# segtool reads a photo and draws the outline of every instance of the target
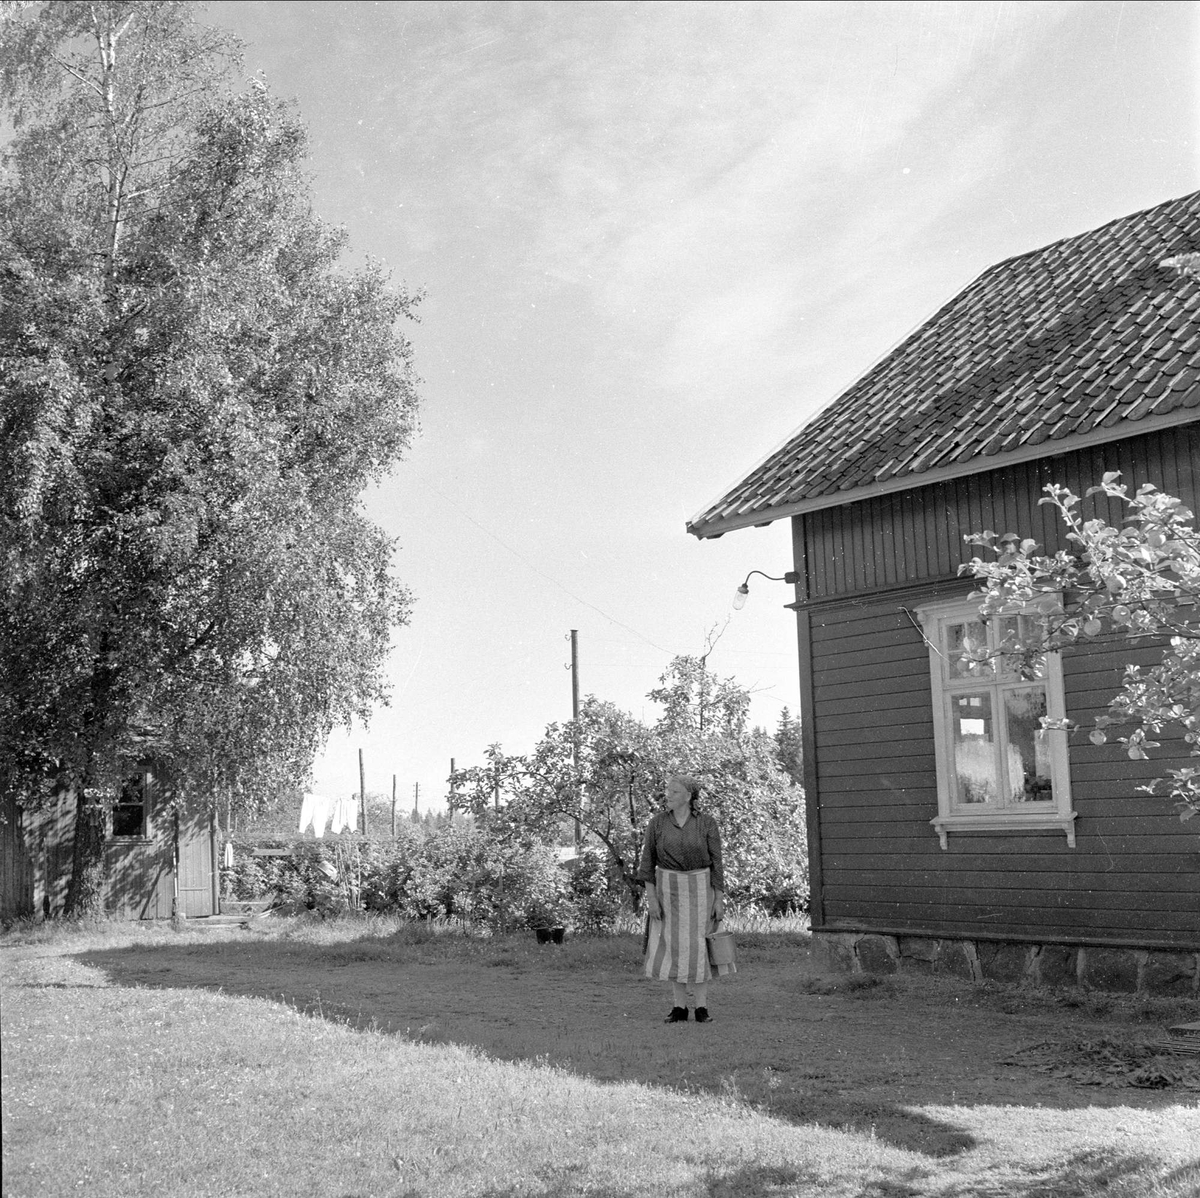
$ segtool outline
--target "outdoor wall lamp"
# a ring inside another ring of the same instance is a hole
[[[794,571],[788,571],[781,577],[770,576],[759,570],[752,570],[746,577],[744,581],[736,590],[732,605],[735,610],[739,610],[744,607],[749,591],[748,583],[751,576],[757,574],[771,581],[781,581],[794,586],[799,580],[799,573]]]

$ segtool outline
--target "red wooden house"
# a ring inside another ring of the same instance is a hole
[[[1038,716],[1065,713],[1086,727],[1105,707],[1128,661],[1152,660],[1154,650],[1112,638],[1063,653],[1036,685],[998,674],[985,684],[956,670],[954,647],[979,616],[957,567],[978,552],[963,536],[988,529],[1034,537],[1049,553],[1064,546],[1056,512],[1037,503],[1049,481],[1081,493],[1113,469],[1134,487],[1150,481],[1200,510],[1200,281],[1181,257],[1200,251],[1199,192],[1006,261],[988,270],[688,526],[700,539],[788,517],[793,537],[814,939],[830,960],[852,969],[946,971],[968,977],[1081,983],[1109,989],[1191,994],[1200,990],[1200,835],[1163,800],[1140,795],[1135,788],[1177,761],[1130,762],[1116,746],[1093,746],[1084,734],[1038,733]]]

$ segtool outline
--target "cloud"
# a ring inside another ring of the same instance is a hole
[[[941,148],[937,187],[918,176],[882,210],[871,202],[883,176],[897,178],[930,114],[982,72],[1008,69],[1069,6],[962,5],[647,6],[591,10],[572,38],[562,39],[562,21],[521,56],[525,86],[498,86],[495,97],[497,145],[482,171],[531,236],[530,271],[587,290],[598,313],[631,336],[660,343],[655,383],[685,393],[722,395],[750,380],[773,385],[802,363],[806,353],[792,344],[807,307],[863,285],[892,293],[898,266],[906,265],[906,245],[968,196],[1007,147],[1001,128],[961,129]]]

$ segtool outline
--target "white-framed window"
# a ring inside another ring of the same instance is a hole
[[[1070,848],[1075,846],[1074,823],[1076,816],[1071,807],[1067,732],[1042,729],[1041,718],[1064,719],[1065,709],[1060,655],[1055,652],[1034,657],[1023,669],[1000,653],[1003,646],[1036,640],[1035,613],[981,618],[978,601],[960,600],[927,604],[917,610],[929,647],[937,768],[938,816],[931,821],[945,850],[949,833],[1044,829],[1065,831]]]

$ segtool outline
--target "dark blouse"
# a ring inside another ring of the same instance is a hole
[[[691,816],[680,829],[669,810],[654,816],[648,826],[636,877],[644,883],[656,883],[656,866],[669,870],[688,871],[710,868],[713,889],[725,892],[720,834],[715,818],[703,813]]]

